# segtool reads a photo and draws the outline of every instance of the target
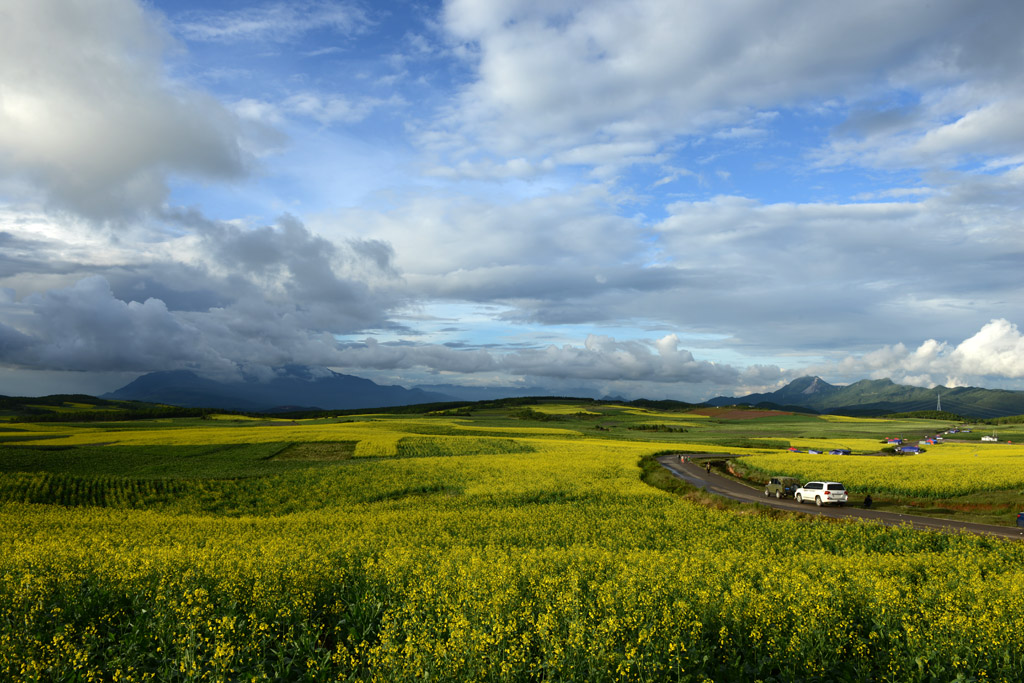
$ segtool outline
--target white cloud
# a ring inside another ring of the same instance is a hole
[[[898,199],[926,197],[935,193],[935,189],[924,187],[916,187],[912,188],[891,188],[884,190],[859,193],[851,198],[856,201],[861,201],[883,199]]]
[[[396,266],[422,296],[476,300],[482,297],[514,298],[532,292],[558,297],[568,281],[592,284],[594,271],[623,274],[647,259],[646,233],[637,221],[607,212],[607,204],[613,200],[601,186],[589,186],[567,194],[553,192],[530,197],[489,201],[471,196],[442,193],[413,196],[409,202],[385,213],[362,210],[342,211],[315,221],[316,231],[329,237],[339,237],[357,229],[362,236],[377,239],[396,245]]]
[[[323,125],[330,125],[336,123],[354,123],[364,120],[376,110],[383,107],[393,107],[403,104],[402,98],[396,95],[386,99],[371,97],[348,98],[337,95],[323,95],[307,91],[288,96],[279,106],[290,113],[311,118]]]
[[[521,157],[517,157],[501,161],[483,160],[470,161],[463,160],[453,166],[438,166],[427,170],[427,175],[451,180],[468,179],[528,179],[555,169],[553,160],[547,159],[538,164],[533,163]]]
[[[127,216],[159,206],[167,196],[167,176],[173,174],[211,178],[237,178],[245,173],[247,162],[239,140],[241,132],[236,117],[210,96],[172,82],[165,75],[161,59],[168,40],[149,14],[131,0],[101,0],[85,3],[50,0],[9,0],[4,6],[0,30],[0,175],[22,179],[38,189],[46,201],[98,218]]]
[[[298,0],[285,3],[270,3],[259,6],[224,12],[210,10],[191,12],[182,17],[176,29],[188,40],[221,42],[254,41],[289,42],[312,30],[329,29],[346,35],[355,33],[365,28],[368,22],[365,12],[354,3],[328,0]]]
[[[922,167],[950,167],[965,163],[988,169],[992,167],[992,159],[998,159],[1000,165],[1013,164],[1014,160],[1006,158],[1007,151],[1024,147],[1024,134],[1019,123],[1024,117],[1024,92],[1010,88],[999,92],[971,87],[969,97],[948,97],[925,102],[917,115],[895,128],[884,128],[863,136],[838,135],[814,155],[819,165],[826,167],[852,163],[867,166],[889,168]]]
[[[957,92],[966,81],[1000,87],[1024,65],[1019,48],[1024,11],[1019,3],[999,2],[984,5],[869,2],[849,3],[733,1],[726,12],[718,1],[667,3],[655,0],[622,3],[615,0],[493,3],[482,0],[454,0],[445,6],[444,21],[452,39],[470,47],[465,54],[476,69],[477,79],[465,87],[459,101],[441,125],[465,138],[467,145],[531,159],[563,154],[570,159],[597,144],[609,151],[637,144],[662,144],[680,135],[708,132],[727,139],[761,134],[783,107],[836,107],[880,97],[891,85],[925,99],[927,125],[911,131],[899,146],[918,156],[990,152],[1016,143],[1020,136],[1016,102],[1022,88],[1011,86],[1005,104],[996,104],[965,93],[941,98],[933,93]],[[842,154],[856,154],[866,163],[872,160],[855,146]],[[1001,40],[986,40],[985,35],[997,26]],[[887,148],[868,143],[880,156]],[[886,157],[897,163],[898,149]]]
[[[713,137],[719,139],[738,139],[759,137],[766,135],[768,131],[763,128],[748,126],[737,126],[726,129],[717,131],[713,133]]]
[[[898,382],[930,386],[941,384],[947,386],[981,385],[985,386],[1024,378],[1024,338],[1017,325],[1005,319],[993,319],[981,327],[975,334],[956,345],[947,342],[928,339],[915,348],[909,348],[903,344],[886,346],[863,355],[847,357],[831,369],[849,377],[870,376],[876,378],[888,377]],[[814,371],[829,371],[825,367]]]
[[[978,376],[1024,378],[1024,338],[1016,325],[1004,319],[997,319],[984,326],[978,333],[958,345],[950,355],[956,373],[946,373],[964,376]]]
[[[1024,253],[1019,221],[1005,207],[1017,205],[1010,188],[1023,189],[1013,173],[972,178],[975,188],[935,194],[919,202],[843,204],[817,203],[762,203],[748,198],[724,196],[705,201],[676,203],[669,207],[670,216],[657,225],[662,263],[680,269],[685,287],[671,296],[662,296],[660,303],[638,299],[631,310],[649,316],[658,308],[677,326],[694,319],[714,329],[732,329],[739,340],[757,346],[778,342],[778,350],[876,345],[890,339],[894,330],[913,330],[922,335],[948,335],[965,325],[980,325],[996,311],[1023,305],[1015,254]]]

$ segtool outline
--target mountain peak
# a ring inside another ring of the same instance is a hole
[[[801,393],[808,395],[830,390],[835,388],[834,386],[829,384],[816,375],[810,380],[812,380]]]
[[[834,392],[837,388],[817,376],[805,376],[794,380],[781,389],[773,393],[778,397],[807,397],[818,396]]]

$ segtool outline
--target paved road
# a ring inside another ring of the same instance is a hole
[[[1024,541],[1024,529],[894,513],[857,507],[859,500],[855,498],[853,504],[842,507],[817,507],[810,503],[799,504],[791,499],[779,499],[765,497],[762,489],[755,489],[729,478],[705,471],[704,467],[694,463],[694,459],[708,458],[721,459],[723,454],[686,455],[691,462],[681,463],[678,455],[666,455],[656,458],[660,463],[676,476],[709,492],[742,502],[755,503],[781,509],[838,518],[853,517],[874,520],[887,525],[908,524],[916,528],[934,530],[953,533],[962,532],[990,535]]]

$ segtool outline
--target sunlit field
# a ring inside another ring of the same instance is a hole
[[[781,453],[752,456],[743,460],[743,464],[767,474],[783,474],[807,480],[825,477],[843,482],[852,491],[872,491],[928,497],[947,497],[993,489],[1016,488],[1024,489],[1024,445],[1011,444],[953,444],[927,445],[925,453],[902,456],[889,455],[860,457],[839,455],[798,453]]]
[[[751,454],[742,460],[773,470],[789,464],[802,472],[837,472],[847,462],[852,486],[899,478],[941,496],[940,485],[912,458],[861,456],[815,460],[785,450],[804,439],[878,446],[890,423],[833,421],[801,416],[731,421],[708,416],[588,405],[555,407],[553,423],[513,417],[519,408],[479,410],[469,417],[374,415],[315,420],[190,419],[97,425],[8,423],[0,441],[0,679],[24,681],[148,680],[159,681],[618,681],[1019,681],[1024,675],[1024,544],[974,536],[938,534],[866,523],[829,521],[670,494],[641,481],[640,459],[663,451],[694,450]],[[925,455],[960,479],[976,477],[1012,486],[1016,450],[981,452],[978,446],[943,446]]]

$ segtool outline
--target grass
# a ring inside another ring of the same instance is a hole
[[[884,494],[873,494],[873,508],[891,512],[948,519],[960,521],[1005,526],[1015,526],[1017,512],[1024,512],[1024,491],[1013,489],[999,489],[980,493],[975,493],[938,500],[927,498],[917,498],[902,496],[888,496]]]
[[[353,458],[357,442],[353,441],[327,442],[297,443],[287,446],[272,456],[279,460],[306,461],[328,461],[347,460]]]

